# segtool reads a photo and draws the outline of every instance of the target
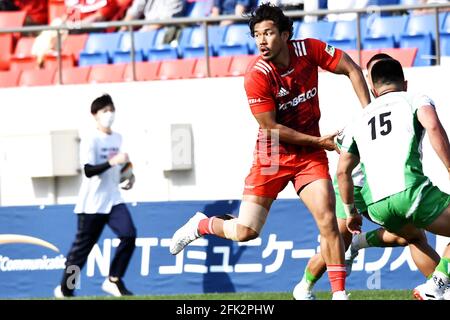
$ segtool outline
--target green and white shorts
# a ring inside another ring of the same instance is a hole
[[[419,228],[424,228],[431,224],[450,204],[450,195],[443,192],[437,187],[433,186],[431,182],[428,180],[421,184],[414,186],[369,205],[368,212],[371,219],[376,223],[381,225],[388,230],[394,232],[399,231],[405,224],[412,224]]]

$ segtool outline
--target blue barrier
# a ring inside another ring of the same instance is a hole
[[[170,238],[175,230],[197,211],[202,211],[209,215],[229,213],[237,215],[240,201],[183,201],[128,204],[138,231],[137,246],[124,279],[128,288],[136,294],[149,295],[218,292],[290,292],[298,281],[310,256],[317,252],[319,246],[317,229],[311,216],[300,200],[276,200],[260,238],[247,243],[236,243],[210,236],[197,240],[176,256],[172,256],[168,249]],[[0,297],[7,298],[51,297],[55,286],[59,283],[64,266],[65,258],[76,232],[76,218],[72,205],[45,206],[0,207],[0,261]],[[425,280],[412,261],[407,248],[374,248],[362,251],[355,262],[352,275],[347,279],[347,289],[410,289]],[[106,295],[101,290],[101,284],[109,270],[109,265],[118,241],[107,226],[101,238],[91,252],[87,263],[81,272],[80,285],[77,295]],[[326,274],[315,287],[319,290],[330,290]],[[5,235],[14,235],[33,237],[26,240],[37,244],[17,243],[24,239],[16,236],[5,242]],[[370,230],[377,226],[365,220],[363,230]],[[432,247],[436,246],[436,236],[427,234]]]

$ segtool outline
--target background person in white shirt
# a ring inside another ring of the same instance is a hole
[[[133,295],[126,288],[122,280],[135,247],[136,230],[129,211],[123,200],[119,189],[121,170],[122,166],[130,161],[127,153],[122,152],[122,136],[111,129],[115,113],[114,103],[109,95],[105,94],[92,101],[91,112],[97,122],[97,129],[81,140],[80,149],[80,159],[84,174],[77,202],[74,210],[78,218],[78,225],[76,237],[67,256],[66,267],[60,285],[55,290],[54,295],[59,298],[74,296],[75,281],[84,265],[91,250],[99,238],[106,223],[110,227],[120,240],[110,267],[109,277],[102,283],[102,289],[113,296]],[[125,189],[130,189],[134,183],[134,175],[120,185]]]

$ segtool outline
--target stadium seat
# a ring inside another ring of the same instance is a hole
[[[0,70],[9,70],[10,66],[10,61],[12,53],[13,47],[13,38],[11,34],[0,34],[0,49],[1,47],[0,54]]]
[[[401,34],[405,28],[408,18],[407,14],[400,16],[396,16],[382,17],[378,16],[374,18],[372,22],[369,26],[367,30],[367,36],[363,40],[363,46],[365,49],[386,48],[390,48],[397,47],[399,43]]]
[[[168,47],[151,49],[148,52],[148,61],[152,61],[169,60],[178,59],[178,52],[176,48],[174,48],[167,46]]]
[[[72,68],[62,69],[62,84],[84,84],[88,82],[88,79],[91,67],[76,67]],[[58,74],[57,72],[54,79],[54,83],[57,84],[59,83]]]
[[[229,68],[233,57],[210,57],[209,63],[210,67],[210,73],[212,77],[221,77],[228,76]],[[193,77],[200,78],[207,77],[206,59],[198,59],[195,65],[193,73]]]
[[[380,49],[363,49],[365,50],[361,50],[361,62],[360,67],[364,69],[365,68],[367,63],[371,58],[371,57],[380,52]],[[346,53],[351,57],[354,62],[358,63],[358,50],[345,50]]]
[[[187,34],[185,40],[184,38],[180,44],[181,57],[182,56],[186,58],[203,57],[205,48],[205,31],[203,26],[192,27],[190,34]],[[213,55],[217,55],[218,48],[221,44],[225,33],[227,29],[226,27],[218,26],[209,26],[208,31],[209,51],[211,56]]]
[[[91,33],[88,38],[85,45],[84,50],[80,53],[79,62],[79,66],[84,66],[96,64],[101,64],[108,63],[112,60],[112,56],[117,49],[121,35],[121,33]]]
[[[20,76],[19,81],[19,86],[33,86],[52,85],[54,80],[55,70],[39,69],[35,69],[37,70],[23,70]]]
[[[196,61],[196,59],[180,59],[178,60],[168,60],[162,61],[158,74],[157,78],[163,80],[174,79],[185,79],[193,77],[193,72]]]
[[[38,69],[38,65],[35,57],[33,56],[27,56],[25,57],[12,57],[10,60],[10,70],[23,70]]]
[[[123,81],[124,72],[126,65],[124,64],[118,64],[110,65],[96,65],[92,66],[88,78],[88,82],[93,83],[121,82]]]
[[[213,0],[202,0],[200,1],[187,1],[186,15],[187,17],[196,18],[201,18],[209,16],[213,6]]]
[[[300,39],[313,38],[318,39],[323,41],[327,41],[331,36],[334,26],[335,22],[317,21],[319,22],[302,23],[300,24],[296,33],[293,38],[296,39]]]
[[[356,20],[352,21],[336,21],[331,35],[326,42],[330,44],[343,50],[357,49],[357,32],[355,27],[356,23]],[[366,25],[366,19],[362,18],[360,22],[361,28],[361,39],[364,39],[366,32],[366,27],[362,27]]]
[[[52,69],[57,70],[59,66],[58,65],[58,59],[57,55],[51,54],[49,54],[44,57],[44,67],[47,69]],[[73,55],[62,55],[61,57],[62,63],[62,67],[65,68],[69,68],[74,66],[75,64]]]
[[[86,42],[88,38],[88,34],[69,34],[65,40],[63,44],[62,53],[65,55],[72,55],[76,63],[78,63],[79,59],[80,52],[85,48]]]
[[[0,88],[11,87],[19,86],[18,85],[19,79],[21,71],[19,70],[11,70],[9,71],[0,71]]]
[[[417,49],[417,52],[414,63],[414,66],[428,66],[433,64],[434,62],[433,58],[434,52],[433,40],[432,39],[431,34],[419,34],[417,35],[402,35],[400,42],[400,48],[413,48]]]
[[[28,57],[32,56],[32,50],[33,44],[35,40],[35,37],[22,37],[18,40],[14,53],[14,57],[20,58],[24,57]]]
[[[0,11],[0,28],[11,28],[22,27],[25,21],[26,13],[26,11]]]
[[[418,49],[414,66],[423,66],[432,65],[435,63],[434,56],[435,52],[434,43],[436,35],[436,29],[435,14],[425,14],[423,15],[410,15],[404,31],[401,36],[400,43],[400,48],[418,48]],[[439,13],[440,21],[444,21],[445,15],[447,13]]]
[[[147,59],[147,55],[148,51],[152,48],[155,40],[156,34],[156,29],[155,31],[139,32],[134,32],[135,61],[139,62]],[[113,63],[124,62],[131,62],[131,37],[129,32],[125,32],[127,33],[123,33],[120,39],[118,49],[114,52],[113,59]]]
[[[402,64],[403,67],[412,67],[414,64],[418,49],[416,48],[392,48],[388,49],[384,49],[380,50],[380,52],[385,53],[391,56]]]
[[[136,69],[135,67],[136,75],[136,81],[147,81],[154,80],[158,79],[157,76],[161,62],[159,60],[154,62],[140,62],[136,63]],[[126,81],[133,81],[132,70],[132,64],[127,64],[124,71],[123,80]]]
[[[440,32],[441,36],[440,41],[441,39],[440,45],[441,55],[446,56],[450,56],[450,13],[447,13],[442,24],[442,26]]]
[[[236,56],[232,59],[228,73],[229,76],[240,76],[244,75],[247,69],[249,63],[257,57],[256,55],[243,55],[241,56]]]
[[[218,56],[233,55],[247,55],[252,53],[251,45],[254,43],[254,39],[251,36],[249,30],[248,25],[244,24],[231,24],[226,30],[223,37],[223,41],[218,50]]]

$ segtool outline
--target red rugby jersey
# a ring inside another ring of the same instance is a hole
[[[343,52],[319,40],[310,38],[301,40],[293,40],[288,42],[290,57],[290,65],[284,69],[276,67],[271,61],[264,61],[260,56],[249,64],[245,76],[245,87],[249,105],[253,114],[276,110],[276,122],[302,133],[316,136],[320,136],[319,124],[320,114],[318,92],[318,67],[334,72]],[[280,142],[279,147],[279,153],[310,152],[312,148]],[[261,128],[258,135],[257,149],[261,149],[262,144],[266,144]],[[263,148],[270,150],[270,145]]]

